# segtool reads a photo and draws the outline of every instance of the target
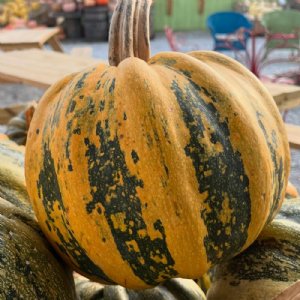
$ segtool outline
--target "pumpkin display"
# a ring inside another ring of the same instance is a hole
[[[6,199],[13,204],[27,212],[33,214],[30,202],[26,188],[25,184],[24,167],[24,158],[25,146],[19,146],[15,143],[9,140],[6,135],[0,135],[0,197]]]
[[[0,246],[1,250],[0,261],[0,299],[48,299],[75,300],[75,287],[71,271],[62,264],[50,251],[48,242],[43,238],[37,223],[32,216],[0,197]]]
[[[101,64],[67,76],[49,88],[39,103],[31,123],[26,146],[25,173],[28,192],[41,228],[61,256],[80,273],[94,281],[118,284],[128,288],[150,288],[170,278],[199,278],[212,266],[236,255],[253,243],[265,225],[273,219],[282,204],[289,173],[289,150],[284,126],[275,103],[269,93],[256,77],[238,62],[221,54],[207,51],[197,51],[185,54],[172,52],[160,53],[149,59],[149,20],[150,1],[119,1],[111,23],[109,65]]]
[[[161,285],[151,289],[141,290],[132,290],[116,285],[104,285],[99,283],[93,282],[86,278],[80,275],[75,273],[74,277],[76,290],[79,300],[110,300],[114,299],[123,300],[205,300],[206,296],[194,280],[177,278],[168,280]]]
[[[215,267],[213,281],[207,295],[207,300],[229,300],[233,299],[246,300],[252,299],[259,300],[273,299],[280,294],[286,294],[285,290],[291,288],[300,278],[300,198],[294,199],[286,199],[279,213],[270,225],[266,226],[256,241],[244,252],[227,262],[219,265]],[[295,298],[284,298],[278,297],[278,299],[297,299]],[[297,288],[299,292],[299,284],[292,289]]]

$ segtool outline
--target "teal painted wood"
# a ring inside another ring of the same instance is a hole
[[[205,0],[205,6],[204,13],[199,15],[199,0],[173,0],[173,12],[171,17],[167,15],[167,0],[154,0],[155,5],[154,22],[156,31],[162,31],[165,26],[169,26],[176,30],[193,30],[202,29],[202,30],[206,28],[205,23],[208,16],[212,13],[218,11],[231,10],[235,0]]]

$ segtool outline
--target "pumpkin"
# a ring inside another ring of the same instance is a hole
[[[6,134],[0,133],[0,141],[4,140],[8,140],[8,138]]]
[[[25,145],[26,143],[28,128],[35,110],[37,103],[33,101],[33,102],[29,103],[24,111],[21,112],[16,116],[11,119],[10,120],[7,125],[7,129],[5,133],[6,133],[9,138],[14,141],[18,144],[21,145]]]
[[[24,167],[24,154],[25,150],[24,146],[19,146],[13,142],[9,140],[6,135],[1,135],[0,140],[0,196],[28,213],[34,214],[33,213],[28,195],[25,184]]]
[[[111,23],[109,65],[101,64],[67,76],[49,88],[39,103],[31,123],[26,146],[25,173],[28,192],[42,230],[62,257],[80,273],[94,281],[118,284],[128,288],[149,288],[173,277],[198,278],[214,265],[228,259],[247,248],[256,238],[266,223],[272,220],[282,203],[289,173],[289,148],[281,116],[271,96],[255,76],[236,61],[221,54],[207,51],[197,51],[186,54],[173,52],[160,53],[149,59],[149,21],[150,0],[137,1],[119,1]]]
[[[75,299],[75,288],[72,273],[58,257],[53,254],[53,250],[43,235],[34,216],[28,197],[25,186],[24,167],[24,147],[16,145],[14,142],[10,141],[6,135],[0,135],[0,247],[1,251],[0,258],[0,299]]]
[[[93,282],[86,278],[80,275],[75,273],[74,277],[76,290],[79,300],[109,300],[113,299],[124,300],[204,300],[206,299],[205,295],[198,285],[193,280],[176,278],[168,280],[162,284],[152,289],[142,290],[132,290],[116,285],[104,285],[99,283]]]
[[[294,199],[287,199],[284,203],[279,213],[270,225],[266,227],[255,242],[244,252],[227,262],[219,265],[214,269],[214,276],[212,284],[207,295],[207,300],[218,300],[216,299],[229,300],[233,299],[246,300],[250,299],[261,300],[272,299],[282,293],[300,279],[300,221],[299,217],[300,213],[300,198]],[[281,299],[289,299],[287,298],[278,298]]]
[[[0,262],[0,299],[52,299],[71,300],[75,299],[75,289],[71,271],[67,268],[53,255],[47,242],[42,236],[37,224],[32,216],[0,197],[0,245],[1,249]]]
[[[297,188],[289,181],[288,180],[288,184],[286,189],[285,198],[295,198],[299,197],[299,194]]]

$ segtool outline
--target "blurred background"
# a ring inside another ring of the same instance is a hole
[[[116,4],[117,0],[0,0],[0,26],[3,28],[13,28],[45,26],[51,27],[58,26],[61,28],[61,39],[83,39],[89,41],[103,41],[107,40],[110,17]],[[253,22],[257,32],[263,33],[264,29],[261,23],[263,15],[273,10],[293,9],[300,10],[300,0],[295,0],[221,0],[154,0],[153,3],[151,19],[151,37],[154,38],[155,33],[164,31],[166,24],[177,31],[207,31],[206,19],[215,12],[222,11],[236,11],[244,14]]]

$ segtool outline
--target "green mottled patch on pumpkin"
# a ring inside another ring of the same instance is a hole
[[[186,126],[189,130],[190,136],[190,142],[184,149],[186,154],[193,162],[198,183],[198,188],[200,193],[208,193],[208,197],[204,202],[207,206],[199,213],[206,226],[208,233],[204,238],[204,244],[206,249],[208,261],[214,264],[232,256],[240,251],[245,244],[247,240],[248,235],[247,231],[251,220],[251,202],[248,189],[249,181],[244,169],[240,153],[234,151],[231,144],[229,128],[227,120],[221,122],[221,117],[213,103],[206,103],[201,96],[202,88],[189,80],[182,90],[178,82],[174,80],[171,87],[181,109]],[[216,151],[212,153],[207,150],[207,139],[205,144],[201,142],[207,129],[204,125],[203,121],[204,117],[209,124],[210,130],[214,131],[210,135],[210,142],[212,146],[218,143],[222,145],[223,151],[219,153]],[[220,217],[226,207],[227,216],[226,221]],[[209,95],[208,90],[204,94]],[[201,114],[204,110],[206,114]]]
[[[37,187],[39,192],[39,196],[43,202],[48,219],[48,226],[56,233],[61,242],[57,245],[63,253],[64,253],[77,263],[80,269],[87,274],[95,275],[107,282],[114,283],[104,273],[99,266],[96,266],[88,256],[85,250],[80,245],[74,236],[67,219],[62,215],[61,221],[66,229],[66,234],[63,234],[60,230],[58,224],[57,225],[58,220],[53,218],[53,214],[55,209],[54,207],[58,205],[64,213],[66,211],[62,198],[54,164],[51,152],[47,143],[44,143],[44,157],[43,168],[39,175],[39,179],[37,183]]]

